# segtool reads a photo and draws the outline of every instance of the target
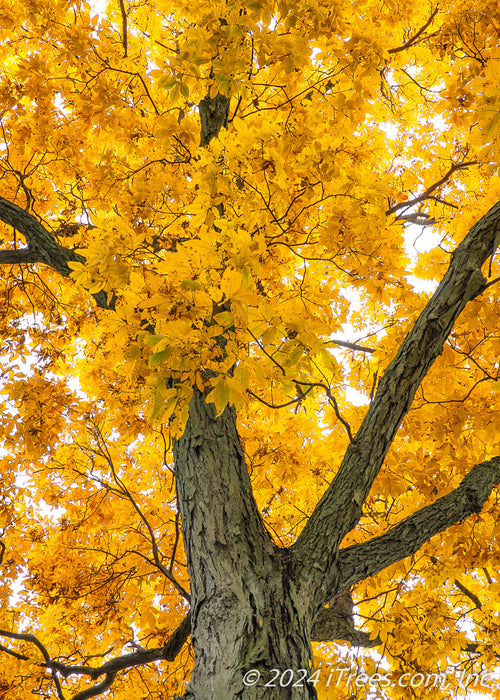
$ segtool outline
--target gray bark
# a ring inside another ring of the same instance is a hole
[[[0,251],[0,263],[8,263],[12,264],[24,262],[43,263],[51,267],[65,277],[70,275],[71,271],[67,264],[70,261],[84,262],[85,258],[77,253],[58,244],[52,234],[44,228],[42,224],[31,214],[17,205],[0,196],[0,220],[11,226],[18,231],[25,237],[28,247],[20,250]]]
[[[418,549],[435,535],[445,530],[452,524],[458,523],[475,513],[479,513],[494,487],[500,483],[500,457],[475,465],[462,481],[458,488],[408,517],[381,536],[360,544],[340,550],[340,562],[343,586],[352,586],[370,576],[374,575],[388,566],[406,557],[416,553]]]
[[[245,688],[242,677],[249,669],[258,669],[267,680],[271,668],[308,668],[310,621],[307,608],[297,592],[288,551],[276,547],[265,529],[252,493],[250,481],[237,431],[234,410],[226,409],[220,418],[216,418],[213,406],[206,403],[203,395],[196,388],[190,406],[188,427],[182,437],[174,443],[178,496],[182,518],[184,539],[191,585],[192,643],[196,654],[190,689],[184,698],[252,698],[269,697],[269,688]],[[304,694],[297,689],[279,689],[278,698],[313,698],[314,694]]]
[[[499,203],[475,226],[453,255],[449,270],[386,371],[373,402],[332,483],[295,544],[288,550],[276,550],[265,534],[251,492],[232,411],[227,410],[216,420],[200,394],[195,392],[185,433],[175,448],[179,495],[192,589],[193,643],[196,658],[191,685],[184,699],[269,697],[269,690],[260,684],[246,689],[241,683],[245,671],[255,667],[268,681],[270,669],[292,669],[296,675],[309,664],[309,644],[315,626],[324,635],[333,616],[321,609],[338,591],[411,554],[435,534],[479,510],[495,484],[500,483],[500,458],[477,466],[455,491],[409,518],[381,538],[339,552],[339,543],[360,517],[362,505],[381,466],[386,453],[418,387],[437,356],[464,306],[483,291],[486,282],[479,269],[494,249],[500,218]],[[301,688],[273,689],[273,697],[294,698],[315,698],[314,688],[306,684]]]

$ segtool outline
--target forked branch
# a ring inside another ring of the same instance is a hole
[[[393,214],[397,215],[397,219],[411,220],[411,215],[407,216],[401,214],[397,214],[401,210],[405,211],[424,202],[429,199],[437,199],[431,195],[442,187],[443,187],[455,172],[469,167],[478,163],[475,161],[471,161],[452,164],[447,172],[437,181],[432,184],[420,195],[411,199],[396,204],[390,207],[386,212],[387,215]],[[419,212],[419,216],[421,220],[426,218],[425,214]],[[433,223],[429,219],[426,224]]]
[[[158,648],[138,650],[130,654],[123,655],[109,661],[99,667],[81,666],[64,664],[52,659],[47,649],[37,637],[31,634],[17,633],[6,630],[0,630],[0,636],[33,644],[39,649],[45,661],[39,664],[49,670],[55,683],[59,700],[65,700],[60,681],[59,676],[65,679],[73,675],[86,676],[94,681],[105,675],[104,680],[94,686],[84,689],[73,696],[70,700],[87,700],[103,693],[111,686],[118,672],[129,668],[136,667],[158,661],[173,661],[181,649],[190,634],[191,626],[190,612],[188,613],[170,637],[166,645]],[[21,660],[29,660],[29,657],[0,644],[0,650]]]
[[[0,251],[0,264],[8,264],[12,265],[30,263],[41,263],[47,265],[67,278],[72,272],[67,262],[72,261],[85,263],[85,258],[73,250],[60,245],[55,238],[32,214],[0,196],[0,220],[10,226],[23,235],[27,243],[27,248]],[[113,305],[107,303],[107,296],[105,292],[101,291],[92,295],[100,308],[108,308]]]

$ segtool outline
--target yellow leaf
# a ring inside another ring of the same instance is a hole
[[[215,407],[217,416],[220,416],[227,405],[229,400],[229,389],[227,385],[225,377],[219,376],[216,381],[214,387],[206,398],[207,403],[213,403]]]

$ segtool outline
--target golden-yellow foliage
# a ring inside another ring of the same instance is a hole
[[[11,226],[1,223],[2,264],[0,515],[0,630],[36,635],[54,659],[69,665],[97,665],[140,647],[160,648],[186,615],[189,584],[176,495],[171,443],[184,433],[193,389],[204,392],[219,414],[234,405],[256,500],[267,528],[280,546],[292,545],[332,478],[385,370],[429,297],[446,270],[450,256],[475,221],[500,198],[500,23],[496,1],[435,3],[315,0],[109,1],[104,9],[82,0],[0,0],[0,195],[35,217],[61,246],[77,251],[66,277],[38,259],[14,265],[27,240]],[[480,513],[436,536],[420,552],[361,582],[354,591],[358,626],[382,640],[380,666],[365,652],[318,644],[314,660],[322,669],[344,666],[371,674],[458,671],[446,678],[456,690],[461,664],[494,670],[500,645],[498,506],[493,496]],[[499,283],[468,304],[419,390],[363,507],[363,517],[342,544],[352,545],[374,537],[457,486],[473,464],[499,455]],[[53,677],[43,666],[42,652],[31,641],[2,637],[0,651],[0,698],[58,697]],[[166,698],[182,692],[191,668],[192,652],[187,644],[174,661],[146,665],[116,675],[109,698]],[[207,146],[200,146],[199,102],[208,95],[229,97],[229,122]],[[75,674],[61,679],[65,698],[76,697],[91,681]],[[336,686],[335,697],[364,697],[368,689],[351,684]],[[387,698],[425,694],[421,688],[385,688]],[[482,267],[489,282],[500,277],[498,257]],[[325,672],[316,688],[321,698],[332,697]],[[490,685],[490,697],[500,697],[500,685]],[[96,305],[92,296],[102,292],[107,303]]]

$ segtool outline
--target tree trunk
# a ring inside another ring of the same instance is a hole
[[[298,700],[316,698],[314,686],[299,678],[310,675],[311,650],[309,641],[311,632],[311,614],[306,597],[294,585],[289,550],[277,549],[265,529],[252,493],[250,481],[236,428],[234,410],[228,409],[216,420],[213,405],[207,405],[202,395],[196,389],[190,407],[190,417],[184,434],[174,445],[179,503],[191,585],[192,637],[195,659],[191,682],[184,700],[229,700],[233,698],[278,698]],[[255,669],[260,675],[260,681],[249,684],[258,674],[250,674],[245,685],[245,674]],[[274,680],[274,686],[264,686]]]
[[[232,581],[224,588],[215,588],[210,596],[196,602],[197,614],[192,636],[195,658],[195,663],[189,688],[184,696],[184,700],[218,700],[276,698],[291,700],[312,700],[317,697],[313,685],[306,682],[311,673],[311,655],[308,626],[300,609],[300,600],[288,590],[282,567],[277,567],[264,573],[260,587],[244,587],[245,571],[241,571],[240,592],[236,591]]]

